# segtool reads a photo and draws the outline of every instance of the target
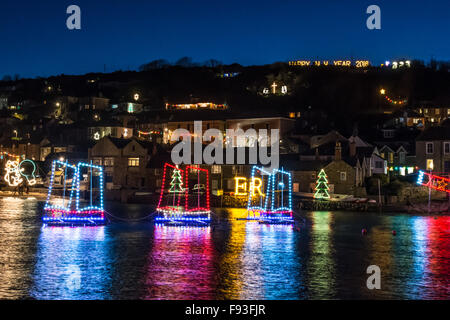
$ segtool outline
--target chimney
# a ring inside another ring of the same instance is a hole
[[[355,139],[351,139],[350,141],[349,148],[350,157],[352,157],[356,156],[356,144]]]
[[[342,156],[341,143],[337,141],[336,143],[335,150],[335,161],[340,161],[342,158]]]

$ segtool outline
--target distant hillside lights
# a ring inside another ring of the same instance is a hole
[[[349,67],[353,66],[357,68],[362,68],[369,67],[371,64],[369,60],[356,60],[353,64],[351,60],[292,60],[294,61],[289,61],[289,66],[308,67],[332,66],[337,67]]]
[[[166,110],[198,110],[196,109],[203,110],[223,110],[228,109],[228,105],[226,104],[217,104],[210,102],[205,102],[201,103],[180,104],[172,104],[166,103]]]
[[[284,95],[288,93],[288,87],[285,85],[281,85],[281,86],[274,81],[271,85],[270,88],[264,88],[262,91],[263,95],[265,95],[274,94],[272,95],[279,94]]]

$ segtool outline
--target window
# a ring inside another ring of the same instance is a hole
[[[347,179],[347,173],[345,172],[340,172],[340,180],[342,181],[346,181]]]
[[[434,168],[434,164],[433,159],[427,159],[426,165],[427,169],[428,170],[433,170]]]
[[[394,130],[383,130],[383,137],[386,138],[390,138],[394,137]]]
[[[93,164],[96,165],[97,165],[101,166],[102,164],[102,158],[93,158],[92,161]]]
[[[435,110],[435,114],[438,115],[440,114],[440,109],[436,108]]]
[[[444,142],[444,153],[446,154],[450,154],[450,142]]]
[[[426,145],[426,153],[429,154],[433,154],[434,152],[434,147],[433,142],[427,142]]]
[[[156,176],[161,175],[161,169],[157,168],[155,168],[154,171],[154,173]]]
[[[394,154],[395,153],[391,152],[388,154],[389,160],[388,158],[389,162],[389,163],[393,163],[394,161]]]
[[[293,192],[299,192],[299,183],[293,183]]]
[[[104,160],[104,166],[106,167],[110,167],[114,166],[114,158],[112,157],[106,157]]]
[[[375,168],[379,169],[383,168],[383,161],[375,161]]]
[[[241,166],[233,166],[232,169],[232,174],[242,174],[243,170],[243,167]]]
[[[221,166],[219,165],[212,165],[211,169],[211,173],[214,174],[220,174],[221,172]]]
[[[405,152],[400,152],[399,155],[399,162],[402,164],[406,163],[405,162],[406,156]]]
[[[192,173],[196,173],[198,172],[198,168],[200,168],[200,166],[198,165],[191,165],[189,170],[191,174]]]
[[[139,165],[139,158],[128,158],[128,166],[131,167],[138,167]]]

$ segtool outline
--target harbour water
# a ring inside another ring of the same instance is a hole
[[[154,226],[150,221],[116,222],[100,227],[43,227],[41,220],[43,203],[33,199],[0,198],[0,299],[450,299],[450,217],[400,214],[315,211],[301,213],[304,219],[295,226],[265,225],[235,219],[246,215],[244,209],[217,209],[210,228],[189,228]],[[129,218],[138,218],[146,215],[151,211],[148,206],[107,204],[108,211]],[[369,276],[365,271],[370,264],[381,268],[381,290],[369,290],[365,283]],[[367,229],[367,235],[360,234],[363,228]]]

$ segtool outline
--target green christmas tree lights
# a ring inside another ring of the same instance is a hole
[[[179,169],[175,168],[173,172],[171,177],[172,179],[170,183],[169,193],[180,193],[184,192],[181,174]]]
[[[318,175],[318,180],[317,178],[314,197],[316,199],[330,199],[329,191],[330,189],[328,185],[327,175],[323,169],[322,168]]]

